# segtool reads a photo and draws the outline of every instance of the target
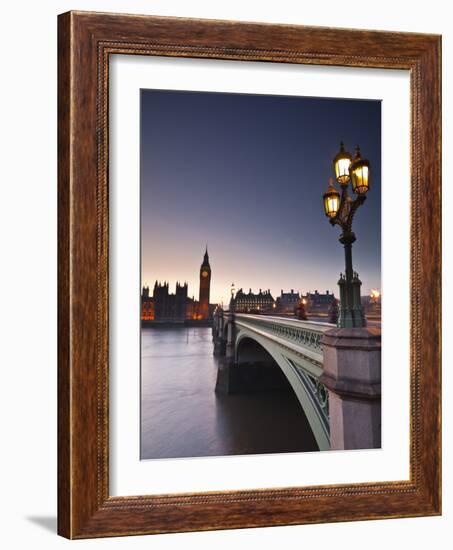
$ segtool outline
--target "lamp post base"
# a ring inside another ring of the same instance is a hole
[[[341,274],[338,283],[340,291],[340,313],[338,321],[338,327],[343,328],[359,328],[366,327],[367,323],[363,310],[361,302],[361,282],[357,273],[354,273],[352,279],[348,281],[348,277]]]
[[[367,326],[366,318],[362,315],[354,315],[354,313],[349,310],[341,311],[339,319],[337,325],[340,328],[363,328]]]

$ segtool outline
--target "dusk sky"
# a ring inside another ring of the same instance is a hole
[[[212,272],[211,303],[228,302],[231,283],[245,290],[270,289],[274,298],[283,290],[334,292],[338,296],[339,271],[344,271],[344,250],[338,239],[341,228],[331,226],[324,213],[322,198],[332,173],[332,161],[342,140],[350,153],[359,143],[363,155],[371,162],[372,178],[366,202],[356,213],[353,228],[358,240],[353,244],[353,264],[363,283],[362,295],[381,287],[381,101],[171,91],[141,90],[141,179],[142,283],[152,287],[155,281],[169,281],[171,293],[177,281],[189,283],[189,295],[198,299],[199,270],[207,242]]]

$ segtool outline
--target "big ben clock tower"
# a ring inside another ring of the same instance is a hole
[[[208,252],[206,246],[203,262],[200,268],[200,278],[199,301],[199,309],[198,313],[200,319],[207,319],[209,316],[210,287],[211,275],[211,268],[210,268]]]

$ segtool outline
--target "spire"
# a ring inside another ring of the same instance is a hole
[[[203,260],[202,264],[202,268],[209,268],[210,270],[209,258],[208,251],[208,247],[206,243],[206,246]]]

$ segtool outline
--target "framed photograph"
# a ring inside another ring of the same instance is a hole
[[[58,530],[67,539],[432,515],[441,514],[440,241],[441,182],[440,79],[441,39],[432,35],[76,12],[59,15],[59,403]]]

